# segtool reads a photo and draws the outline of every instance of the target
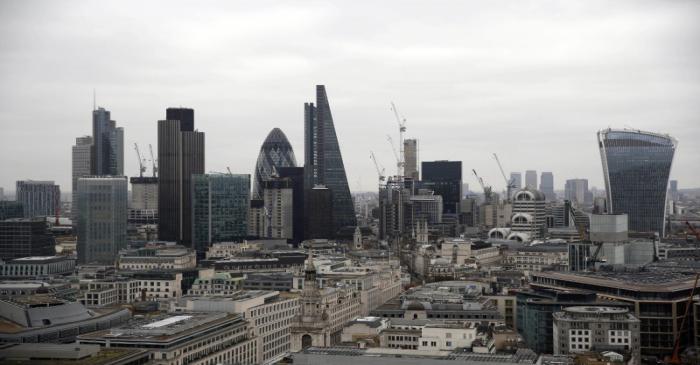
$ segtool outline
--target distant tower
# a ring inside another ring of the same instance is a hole
[[[363,240],[362,234],[359,226],[357,226],[354,233],[353,241],[354,245],[353,245],[355,250],[360,250],[363,248],[363,244],[362,240]]]
[[[419,158],[418,141],[417,139],[406,139],[404,142],[404,152],[405,158],[404,175],[411,178],[415,181],[419,180],[418,162]]]
[[[522,180],[522,174],[519,172],[511,172],[510,174],[510,178],[514,185],[512,189],[514,190],[512,191],[517,191],[523,187]]]
[[[537,183],[537,172],[534,170],[527,170],[525,173],[525,187],[536,190],[538,188]]]
[[[57,204],[60,204],[60,187],[52,181],[42,181],[26,180],[16,182],[16,201],[23,205],[23,210],[25,218],[53,216],[56,212],[58,207]]]
[[[620,130],[606,129],[598,132],[598,140],[602,162],[607,195],[607,208],[611,214],[628,214],[629,224],[629,230],[639,232],[658,232],[662,237],[665,233],[665,224],[667,194],[672,163],[677,145],[677,140],[671,136],[636,130]]]
[[[421,221],[423,222],[418,222],[418,228],[416,234],[416,243],[419,244],[428,244],[429,242],[429,236],[428,225],[427,221]]]
[[[292,147],[284,133],[278,128],[274,128],[267,136],[260,149],[255,169],[255,179],[253,187],[253,199],[262,199],[262,182],[269,179],[274,175],[280,167],[296,167],[296,159]]]
[[[159,166],[158,189],[158,215],[159,219],[158,236],[160,240],[178,242],[187,246],[191,246],[192,230],[192,174],[204,174],[205,150],[205,134],[194,129],[194,110],[185,108],[167,108],[166,113],[166,120],[158,120],[158,162]]]
[[[111,119],[110,112],[101,107],[93,111],[93,127],[91,159],[91,174],[97,176],[107,175],[116,176],[120,176],[124,175],[124,130],[120,127],[116,127],[116,122]]]
[[[554,181],[552,172],[542,172],[540,180],[540,192],[544,193],[547,201],[552,201],[557,200],[554,191]]]
[[[72,193],[71,216],[72,224],[75,230],[77,230],[78,193],[77,188],[78,178],[91,175],[91,155],[93,140],[92,136],[76,137],[76,142],[74,146],[72,146]]]
[[[332,231],[334,235],[340,228],[357,225],[354,207],[348,184],[341,152],[326,91],[324,85],[316,85],[316,106],[312,103],[305,103],[305,113],[304,117],[305,127],[305,190],[311,190],[317,185],[324,185],[330,191],[332,198],[333,222]]]

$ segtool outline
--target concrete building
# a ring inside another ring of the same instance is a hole
[[[257,356],[259,364],[271,364],[279,360],[290,352],[291,344],[290,326],[299,311],[298,298],[291,296],[284,296],[275,291],[240,291],[234,294],[223,296],[187,296],[180,299],[170,308],[173,312],[214,312],[237,313],[244,316],[253,330],[258,341],[257,346],[258,351]]]
[[[295,352],[311,346],[328,347],[340,342],[341,332],[346,323],[360,316],[361,306],[360,296],[354,289],[342,287],[322,288],[318,287],[316,276],[316,269],[314,265],[312,256],[310,254],[305,269],[304,287],[299,298],[299,303],[301,307],[301,311],[292,325],[291,334],[291,351]]]
[[[183,295],[183,285],[182,287],[183,276],[183,272],[167,271],[143,271],[139,272],[129,273],[129,278],[134,281],[138,282],[138,288],[140,295],[143,299],[154,301],[165,300],[173,298],[177,298]]]
[[[577,206],[583,206],[591,204],[593,201],[593,196],[588,187],[588,179],[567,179],[565,186],[565,200],[569,200],[573,204]]]
[[[75,260],[66,256],[49,256],[41,257],[31,256],[14,259],[7,262],[0,261],[0,276],[4,278],[11,278],[15,279],[28,278],[43,278],[57,276],[68,275],[74,273],[75,267]]]
[[[542,272],[531,274],[531,288],[542,288],[581,289],[593,291],[597,293],[598,298],[631,304],[634,310],[633,315],[641,320],[640,339],[642,355],[665,355],[672,351],[681,321],[684,313],[676,308],[685,303],[693,288],[694,274],[687,271],[677,270],[671,266],[655,265],[648,265],[645,271],[628,271],[584,273]],[[688,336],[681,336],[681,346],[685,346],[690,343]]]
[[[554,336],[553,347],[555,355],[594,352],[613,351],[627,355],[628,360],[632,357],[632,364],[641,361],[640,346],[640,321],[630,313],[627,308],[611,307],[574,306],[565,308],[561,311],[553,314],[553,332]]]
[[[117,266],[118,270],[135,271],[168,270],[186,270],[196,268],[197,260],[195,251],[180,245],[151,245],[143,247],[123,250],[119,252]]]
[[[420,175],[418,169],[419,156],[418,139],[404,139],[404,176],[409,177],[415,181],[420,180]]]
[[[258,238],[265,237],[265,232],[264,227],[266,218],[265,217],[265,213],[264,200],[260,199],[251,199],[249,208],[248,213],[248,236]]]
[[[140,365],[148,362],[148,351],[137,349],[106,350],[97,345],[51,344],[35,344],[9,344],[0,346],[0,361],[17,365],[47,365],[51,364],[58,365]]]
[[[213,275],[202,275],[203,271],[200,271],[200,275],[194,282],[187,295],[200,295],[204,296],[211,295],[230,295],[239,292],[242,288],[242,283],[245,277],[239,276],[233,276],[232,274],[224,272],[213,273]]]
[[[260,194],[263,198],[265,210],[267,214],[264,220],[264,233],[266,238],[287,239],[291,240],[294,235],[293,229],[294,215],[293,205],[294,201],[293,181],[288,178],[271,178],[260,182],[262,190]]]
[[[117,258],[118,251],[126,246],[127,240],[127,187],[128,183],[126,177],[120,177],[95,176],[78,178],[78,224],[77,241],[78,263],[83,264],[91,263],[114,264]]]
[[[511,232],[521,234],[521,240],[526,241],[543,238],[546,231],[546,208],[545,195],[540,191],[528,188],[526,188],[515,192],[513,198],[513,214],[511,220]]]
[[[175,241],[191,248],[192,232],[192,176],[196,174],[204,174],[205,148],[205,138],[204,133],[194,129],[194,110],[186,108],[167,108],[166,113],[166,120],[158,121],[158,160],[159,164],[158,191],[158,239],[169,241]]]
[[[157,215],[158,199],[158,177],[131,177],[130,180],[132,187],[131,201],[130,208],[136,210],[155,210]]]
[[[138,348],[148,350],[150,355],[149,364],[161,365],[180,364],[200,365],[220,363],[259,364],[257,341],[247,321],[240,314],[188,312],[181,314],[168,314],[153,318],[133,320],[125,325],[78,336],[78,344],[92,344],[110,348]]]
[[[511,265],[517,270],[521,270],[526,272],[541,271],[545,268],[556,266],[557,267],[568,267],[568,247],[566,243],[543,243],[535,245],[519,247],[511,249],[505,252],[504,263]]]
[[[52,181],[42,181],[26,180],[16,182],[16,201],[22,204],[25,218],[43,217],[55,215],[57,210],[60,210],[60,187]]]
[[[628,240],[628,216],[625,214],[620,214],[616,215],[612,214],[590,214],[590,222],[589,239],[593,242],[624,242]]]
[[[533,170],[527,170],[525,173],[525,188],[529,188],[530,189],[535,190],[538,188],[537,179],[538,181],[537,175],[537,171]]]
[[[192,225],[192,248],[196,250],[198,257],[204,257],[209,246],[214,243],[240,240],[246,237],[248,232],[248,210],[250,199],[250,175],[240,174],[194,174],[192,178],[192,215],[191,219]]]
[[[36,293],[32,295],[17,295],[0,300],[0,343],[69,343],[74,341],[78,335],[121,324],[131,317],[130,310],[122,308],[112,308],[97,312],[89,311],[80,303],[63,300],[49,294]]]
[[[77,201],[78,195],[77,188],[78,178],[91,175],[91,157],[93,141],[92,136],[77,137],[74,147],[72,145],[72,191],[71,218],[74,229],[77,229],[77,222],[78,218],[77,213],[77,209],[78,205]]]
[[[248,290],[270,290],[284,292],[292,291],[294,275],[288,272],[272,272],[268,273],[262,272],[257,273],[247,273],[243,285],[243,289]]]
[[[25,219],[11,219],[0,221],[0,260],[10,260],[24,257],[37,256],[51,256],[55,255],[55,240],[48,230],[48,226],[44,219]]]

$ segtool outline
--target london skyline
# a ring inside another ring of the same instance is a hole
[[[141,5],[138,17],[120,6],[72,2],[57,4],[7,1],[0,5],[2,35],[0,46],[0,86],[1,164],[5,167],[0,182],[8,193],[20,179],[55,180],[66,193],[70,184],[70,148],[78,136],[91,134],[92,93],[96,88],[98,105],[108,109],[125,134],[125,175],[137,177],[138,171],[133,143],[157,145],[157,124],[165,108],[180,106],[196,109],[198,129],[207,135],[206,172],[231,170],[235,173],[253,174],[260,145],[271,128],[278,127],[287,135],[295,152],[303,151],[303,103],[313,98],[315,84],[326,84],[351,190],[375,192],[377,177],[368,153],[372,149],[389,174],[395,172],[395,163],[385,135],[398,139],[397,126],[388,105],[393,100],[407,120],[407,138],[419,138],[419,160],[455,160],[464,162],[463,180],[475,191],[480,190],[469,170],[473,168],[500,193],[504,184],[491,153],[498,153],[507,171],[553,171],[556,191],[562,189],[567,178],[587,178],[597,189],[604,189],[600,156],[596,144],[596,131],[606,128],[631,128],[671,134],[680,141],[670,178],[679,180],[680,188],[697,187],[700,131],[698,125],[700,85],[700,54],[693,45],[700,42],[700,4],[694,2],[632,1],[553,4],[501,2],[497,5],[449,3],[427,9],[415,3],[377,4],[376,14],[367,16],[357,8],[340,3],[247,7],[200,5],[195,15],[181,25],[166,19],[150,22],[159,13],[183,15],[188,7],[161,8],[162,3]],[[470,9],[478,9],[480,17],[470,14]],[[316,34],[332,26],[328,34]],[[324,45],[329,52],[318,55]]]

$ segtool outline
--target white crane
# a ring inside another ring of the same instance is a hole
[[[389,143],[391,147],[392,152],[397,162],[397,167],[398,171],[397,172],[397,176],[402,176],[401,173],[401,159],[399,153],[396,148],[394,144],[393,138],[389,135],[387,135],[387,140]]]
[[[385,169],[379,164],[373,151],[370,151],[370,157],[374,164],[377,172],[380,183],[384,181],[386,177],[385,174]]]
[[[153,173],[153,177],[157,177],[158,173],[157,161],[154,157],[152,146],[153,145],[149,144],[149,148],[151,157],[152,167]]]
[[[141,156],[138,146],[135,142],[134,144],[135,150],[137,154],[139,165],[139,177],[143,177],[143,174],[146,170],[146,166],[145,168],[144,163],[145,159],[142,159]]]
[[[391,110],[392,110],[399,127],[399,155],[397,159],[398,176],[403,177],[404,171],[405,162],[404,149],[404,137],[406,130],[406,119],[402,116],[400,116],[394,103],[395,102],[391,102]]]
[[[514,178],[508,179],[506,175],[499,159],[496,153],[493,153],[493,156],[497,163],[500,171],[504,179],[506,186],[507,201],[510,201],[512,192],[512,189],[516,187],[515,183]]]

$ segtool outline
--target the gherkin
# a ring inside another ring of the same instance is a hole
[[[268,135],[262,145],[260,150],[255,169],[255,181],[253,187],[253,199],[262,199],[262,182],[270,178],[278,167],[296,167],[296,159],[292,147],[284,133],[278,128],[274,128]]]

